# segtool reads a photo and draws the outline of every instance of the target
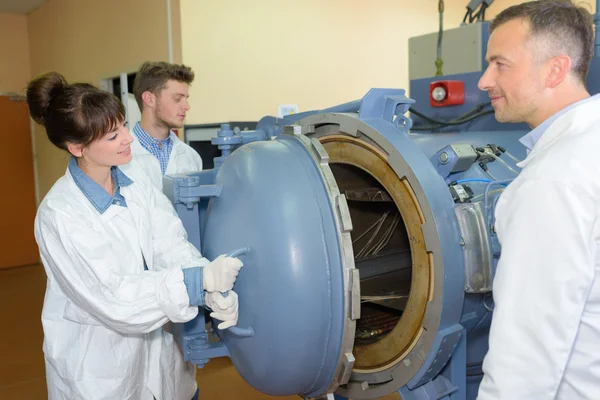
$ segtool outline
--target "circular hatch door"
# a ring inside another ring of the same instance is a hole
[[[255,142],[242,146],[226,158],[216,177],[216,184],[222,185],[221,195],[211,200],[206,213],[203,237],[203,254],[210,259],[240,248],[249,248],[248,252],[240,257],[244,264],[233,289],[239,294],[239,320],[236,329],[219,331],[219,335],[227,347],[234,365],[244,379],[255,388],[270,395],[285,395],[298,394],[304,397],[315,397],[332,392],[348,381],[354,364],[352,352],[356,321],[360,316],[360,292],[358,272],[355,268],[350,234],[352,225],[345,197],[341,195],[329,166],[327,152],[317,140],[288,132],[270,141]],[[253,332],[250,336],[239,332]]]

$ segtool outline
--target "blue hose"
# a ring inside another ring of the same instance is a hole
[[[464,179],[458,180],[456,182],[457,184],[471,182],[478,182],[489,183],[493,181],[489,179],[477,178],[466,178],[468,179]]]

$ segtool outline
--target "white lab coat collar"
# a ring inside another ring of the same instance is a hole
[[[165,175],[174,175],[176,174],[197,172],[202,170],[202,161],[199,155],[194,149],[183,142],[172,133],[171,136],[173,145],[165,173]],[[162,191],[163,177],[159,161],[156,157],[144,148],[134,136],[134,141],[131,146],[134,161],[133,164],[137,164],[145,173],[150,179],[154,187]]]
[[[173,143],[172,155],[176,150],[178,154],[182,153],[183,145],[182,147],[183,142],[179,138],[173,131],[170,131],[170,137]],[[134,140],[131,145],[138,154],[142,154],[153,155],[143,146],[140,144],[139,140],[135,134],[131,134]]]
[[[135,224],[138,234],[138,238],[146,264],[151,270],[153,263],[152,241],[151,230],[146,219],[142,217],[144,200],[140,199],[136,190],[131,187],[135,185],[135,180],[132,184],[121,188],[121,195],[125,198],[127,205]],[[88,215],[85,219],[89,221],[95,217],[99,222],[111,218],[115,215],[111,213],[100,214],[89,200],[78,187],[73,177],[68,168],[66,169],[65,177],[69,185],[69,190],[74,194],[69,198],[79,204],[85,210]]]
[[[170,174],[175,174],[178,172],[176,171],[177,165],[176,160],[185,155],[186,150],[183,142],[171,131],[171,139],[173,142],[173,146],[165,174],[165,175]]]
[[[173,170],[177,168],[176,161],[179,156],[184,156],[186,152],[185,145],[178,137],[176,134],[171,131],[170,135],[173,145],[165,173],[165,175],[174,174],[178,172]],[[160,164],[157,158],[152,154],[143,146],[141,144],[136,136],[132,135],[134,139],[131,145],[133,154],[139,156],[151,157],[157,163],[155,163],[160,171]]]
[[[516,164],[521,168],[525,168],[536,156],[543,153],[558,140],[564,137],[577,135],[589,131],[591,127],[597,119],[596,115],[600,106],[600,99],[594,99],[594,100],[586,102],[570,110],[561,116],[549,126],[526,157],[526,159]]]
[[[132,134],[133,139],[134,139],[130,146],[131,146],[132,150],[132,153],[140,155],[144,154],[145,155],[152,155],[144,146],[143,147],[139,141],[139,140],[135,134]]]

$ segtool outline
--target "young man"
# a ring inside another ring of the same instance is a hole
[[[198,153],[189,146],[181,141],[170,129],[175,128],[182,128],[186,114],[190,107],[188,102],[189,92],[189,87],[194,78],[194,72],[188,66],[171,64],[164,62],[145,62],[138,71],[134,83],[134,94],[141,113],[141,121],[135,124],[131,130],[134,140],[130,145],[133,158],[132,164],[137,164],[147,175],[151,184],[161,191],[163,186],[162,178],[166,174],[175,174],[189,172],[196,172],[202,170],[202,161]],[[187,379],[195,384],[195,367],[190,363],[185,363],[181,362],[173,364],[173,368],[179,368]],[[172,340],[171,336],[154,333],[150,339],[153,347],[158,347],[165,339]],[[197,400],[198,396],[197,390],[192,400]]]
[[[134,159],[149,176],[151,181],[158,189],[162,191],[162,177],[166,175],[202,171],[202,161],[198,153],[182,141],[170,130],[174,128],[182,128],[186,114],[190,107],[188,102],[189,92],[189,87],[194,78],[194,72],[188,66],[157,62],[147,62],[142,65],[137,73],[134,83],[134,94],[141,111],[141,121],[131,129],[136,140],[131,146]]]
[[[497,120],[501,122],[526,122],[533,130],[520,140],[528,148],[528,156],[520,165],[522,172],[507,188],[497,204],[495,227],[503,249],[492,287],[495,303],[489,341],[489,351],[483,363],[484,376],[479,391],[478,400],[548,399],[575,400],[600,398],[600,234],[600,157],[596,154],[600,144],[600,95],[590,97],[584,85],[593,50],[594,34],[591,14],[567,0],[530,1],[504,10],[492,21],[487,53],[488,67],[478,86],[489,93]]]

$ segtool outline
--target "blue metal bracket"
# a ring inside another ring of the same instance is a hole
[[[221,152],[221,157],[214,158],[214,164],[217,169],[221,166],[225,158],[227,158],[236,147],[252,142],[265,140],[267,138],[267,134],[263,130],[259,129],[251,131],[241,131],[237,126],[232,130],[229,124],[222,124],[220,129],[217,134],[217,137],[212,138],[211,143],[217,146]]]
[[[406,386],[400,389],[399,392],[403,400],[450,400],[450,395],[458,390],[458,387],[452,384],[447,378],[442,375],[439,375],[433,380],[413,390],[408,389]]]
[[[204,314],[204,310],[200,308],[199,315],[194,319],[184,324],[173,324],[173,335],[178,345],[182,352],[184,360],[191,362],[201,368],[212,358],[229,356],[228,350],[221,341],[210,343],[209,334],[206,330],[206,320]]]
[[[466,333],[461,325],[454,325],[439,332],[433,347],[438,346],[438,352],[430,352],[430,359],[433,354],[434,359],[427,371],[416,375],[407,385],[398,391],[404,400],[465,400],[466,392]]]
[[[201,368],[205,365],[207,361],[213,358],[224,357],[228,357],[229,353],[225,345],[221,342],[209,343],[208,333],[199,335],[189,341],[189,361],[195,364],[200,368]]]
[[[455,324],[438,332],[435,341],[422,369],[408,382],[407,387],[412,390],[432,380],[439,374],[451,357],[464,331],[463,327],[459,324]]]
[[[356,100],[345,103],[325,109],[308,111],[295,114],[287,115],[282,118],[268,116],[261,118],[258,124],[258,129],[265,133],[266,137],[270,139],[279,135],[282,133],[283,127],[294,124],[299,120],[314,114],[333,113],[358,113],[361,105],[361,100]]]
[[[403,131],[408,132],[412,127],[412,120],[408,117],[404,115],[415,101],[409,98],[405,94],[405,90],[401,89],[372,89],[363,97],[359,114],[359,120],[376,119],[382,119],[391,123],[394,123],[396,127]]]
[[[209,199],[215,197],[219,197],[223,186],[214,184],[215,174],[215,170],[206,170],[197,173],[187,174],[171,175],[163,177],[163,191],[172,203],[180,218],[188,235],[188,239],[200,252],[201,248],[201,231],[203,216],[205,210]]]
[[[441,375],[454,385],[455,389],[452,393],[449,393],[449,400],[466,400],[467,392],[467,376],[466,372],[467,364],[467,333],[463,330],[458,343],[449,362],[442,371]]]
[[[398,391],[403,400],[466,400],[466,333],[461,325],[457,324],[440,331],[437,336],[429,356],[420,372],[405,386]],[[336,400],[347,400],[343,397],[336,395]]]
[[[239,128],[235,127],[232,131],[229,124],[222,124],[221,128],[218,132],[216,137],[211,140],[211,143],[218,146],[223,158],[227,157],[233,150],[233,146],[241,144],[241,138],[239,135]]]
[[[163,178],[163,191],[172,203],[177,204],[183,204],[188,205],[199,202],[203,198],[219,197],[223,186],[214,184],[214,170],[208,170],[197,173],[189,174],[168,175]]]

